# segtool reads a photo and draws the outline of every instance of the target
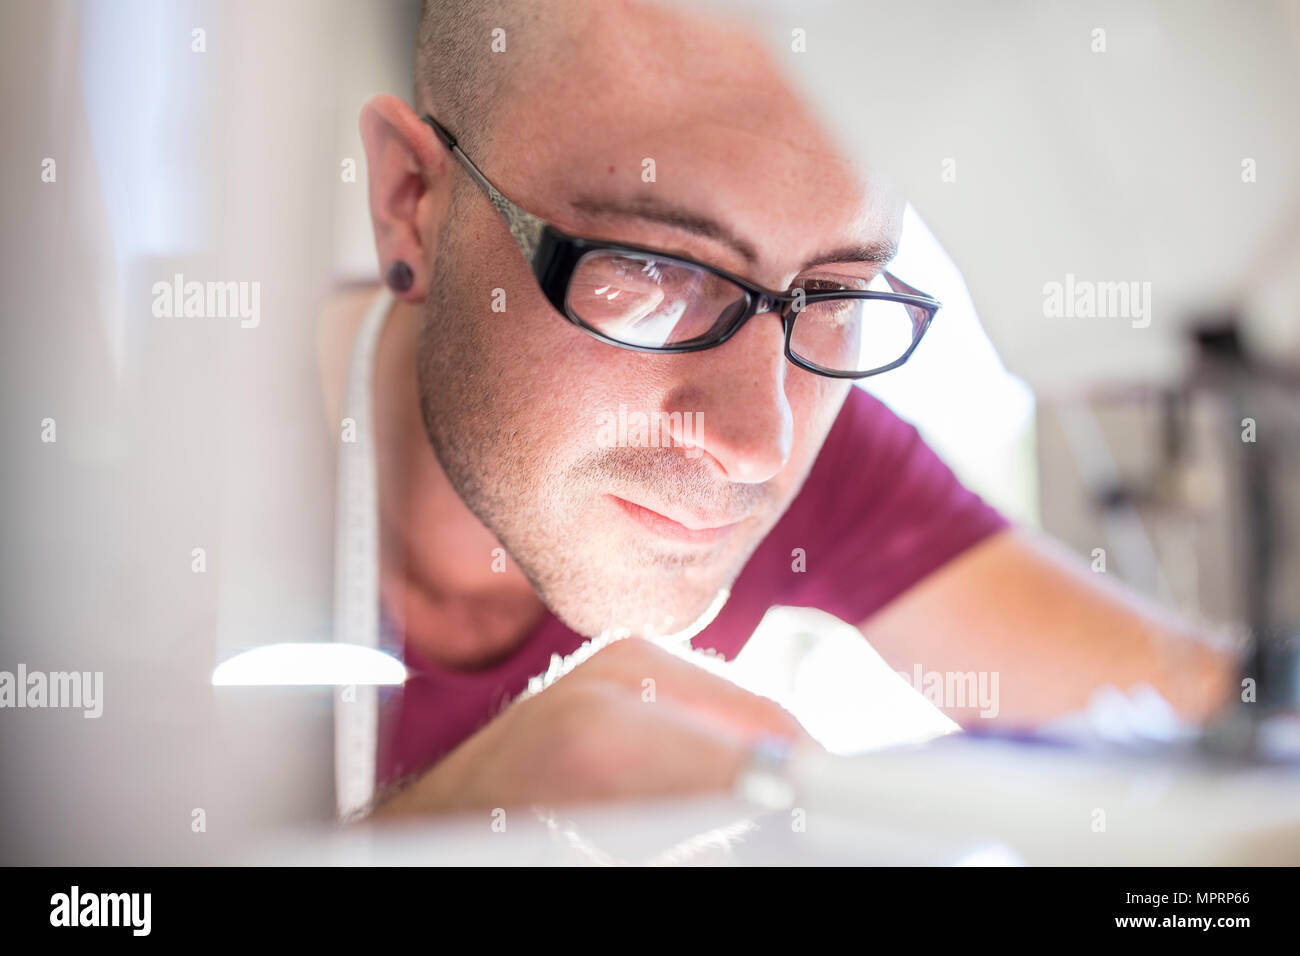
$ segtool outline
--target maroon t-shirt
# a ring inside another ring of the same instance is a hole
[[[742,648],[770,606],[783,605],[819,608],[855,625],[955,556],[1008,524],[1006,519],[960,482],[911,427],[861,388],[852,388],[802,489],[768,536],[761,542],[732,587],[731,597],[712,623],[691,641],[697,649],[713,648],[730,660]],[[530,677],[545,671],[553,653],[570,654],[585,640],[549,613],[514,654],[493,667],[470,672],[451,671],[426,660],[394,634],[388,617],[381,617],[384,645],[404,657],[410,676],[403,687],[381,688],[377,783],[383,785],[428,767],[500,712],[502,706],[525,688]],[[794,561],[795,548],[803,549],[803,562]]]

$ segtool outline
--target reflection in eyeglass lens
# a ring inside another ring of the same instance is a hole
[[[585,254],[570,280],[567,303],[570,313],[587,325],[620,342],[645,347],[685,344],[709,335],[728,319],[746,296],[742,290],[727,280],[701,269],[668,260],[632,254],[598,251]]]

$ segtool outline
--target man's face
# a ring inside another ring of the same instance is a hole
[[[434,257],[419,359],[424,420],[439,461],[467,506],[494,532],[555,614],[583,635],[621,626],[643,635],[687,628],[729,586],[798,492],[847,394],[849,383],[799,370],[784,357],[782,324],[774,314],[757,315],[726,343],[712,350],[674,355],[643,354],[600,343],[564,319],[544,298],[500,216],[460,170],[451,215]],[[530,51],[500,93],[491,148],[470,155],[508,197],[571,234],[644,246],[714,265],[771,289],[786,290],[796,279],[870,279],[882,265],[849,260],[805,268],[829,251],[895,241],[901,224],[901,203],[862,183],[778,75],[771,52],[725,28],[661,11],[594,3],[570,22],[530,36]],[[638,422],[669,421],[657,447],[635,447]]]

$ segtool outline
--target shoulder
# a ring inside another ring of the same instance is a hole
[[[857,504],[855,512],[880,501],[881,495],[898,486],[900,478],[942,465],[925,443],[915,426],[900,417],[881,401],[856,385],[851,388],[812,468],[799,497],[801,504],[819,511],[836,511],[851,503]]]
[[[878,399],[856,386],[850,393],[801,492],[804,513],[824,521],[833,515],[839,535],[854,529],[865,532],[880,545],[883,531],[906,541],[920,540],[922,528],[938,532],[950,523],[984,526],[997,523],[993,510],[961,482],[944,460],[928,445],[920,431]]]

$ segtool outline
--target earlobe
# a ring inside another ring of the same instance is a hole
[[[384,270],[384,280],[398,296],[414,302],[426,293],[424,279],[429,275],[436,250],[435,245],[449,200],[448,165],[429,127],[421,121],[405,102],[386,94],[372,98],[363,108],[360,119],[360,130],[366,154],[370,211],[379,260]]]

